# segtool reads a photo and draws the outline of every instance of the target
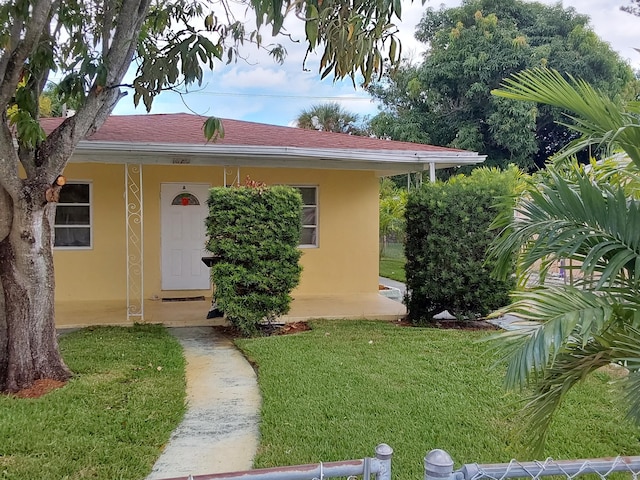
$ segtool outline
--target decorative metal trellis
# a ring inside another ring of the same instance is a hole
[[[224,176],[223,181],[225,187],[240,186],[240,169],[238,166],[235,170],[231,167],[224,166]]]
[[[126,286],[127,292],[126,296],[127,320],[133,322],[144,322],[144,249],[142,168],[142,164],[125,164],[125,182],[126,236]]]

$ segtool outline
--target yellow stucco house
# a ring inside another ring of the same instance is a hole
[[[106,323],[159,322],[175,325],[207,325],[216,320],[206,320],[212,289],[208,269],[201,261],[205,239],[204,219],[208,213],[206,202],[209,187],[243,183],[246,177],[269,184],[285,184],[299,187],[304,200],[303,233],[301,241],[303,271],[300,286],[293,292],[294,302],[286,320],[323,317],[352,318],[396,318],[405,314],[404,306],[378,294],[378,177],[426,170],[433,179],[436,169],[482,162],[484,157],[472,152],[430,146],[223,119],[225,137],[212,144],[205,142],[202,127],[205,118],[188,114],[111,116],[99,131],[79,144],[64,174],[67,180],[57,208],[55,254],[57,326],[75,326]],[[44,130],[51,131],[62,119],[42,119]]]

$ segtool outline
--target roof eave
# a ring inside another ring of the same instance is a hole
[[[380,172],[392,172],[403,173],[424,170],[433,162],[438,169],[455,166],[476,164],[484,161],[486,156],[467,151],[445,150],[423,151],[322,148],[261,146],[210,144],[126,143],[103,141],[85,141],[79,143],[75,152],[75,161],[107,163],[176,164],[243,166],[248,165],[271,167],[374,170]]]

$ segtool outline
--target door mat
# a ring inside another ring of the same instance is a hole
[[[166,298],[162,298],[162,302],[176,302],[197,301],[204,301],[206,297],[202,296],[197,296],[193,297],[182,297]]]

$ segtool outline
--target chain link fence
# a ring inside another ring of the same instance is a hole
[[[393,453],[392,448],[385,444],[380,444],[375,448],[374,457],[367,457],[362,459],[333,462],[322,462],[315,464],[301,465],[258,469],[239,472],[233,472],[205,475],[190,475],[186,477],[173,478],[164,480],[323,480],[327,478],[344,478],[351,480],[358,478],[365,480],[391,480],[391,460]]]
[[[549,458],[543,461],[520,462],[515,460],[501,464],[466,464],[457,470],[453,471],[453,461],[447,452],[442,450],[432,450],[425,458],[425,480],[500,480],[518,478],[536,480],[551,476],[562,479],[572,480],[585,475],[594,475],[602,480],[606,480],[614,472],[626,473],[625,478],[637,480],[640,473],[640,456],[620,456],[613,458],[583,459],[577,460],[564,460],[560,461]]]
[[[508,463],[496,464],[466,464],[455,471],[452,457],[444,450],[436,449],[429,452],[424,459],[424,480],[504,480],[508,479],[547,480],[542,477],[554,477],[558,480],[575,480],[579,477],[588,475],[595,480],[611,480],[612,473],[623,474],[624,479],[637,480],[640,474],[640,456],[622,456],[606,458],[571,460],[556,460],[549,458],[543,461],[522,462],[513,460]],[[375,456],[361,459],[335,462],[322,462],[315,464],[290,466],[175,478],[164,480],[324,480],[328,478],[343,478],[349,480],[392,480],[391,467],[393,449],[384,443],[375,448]]]

